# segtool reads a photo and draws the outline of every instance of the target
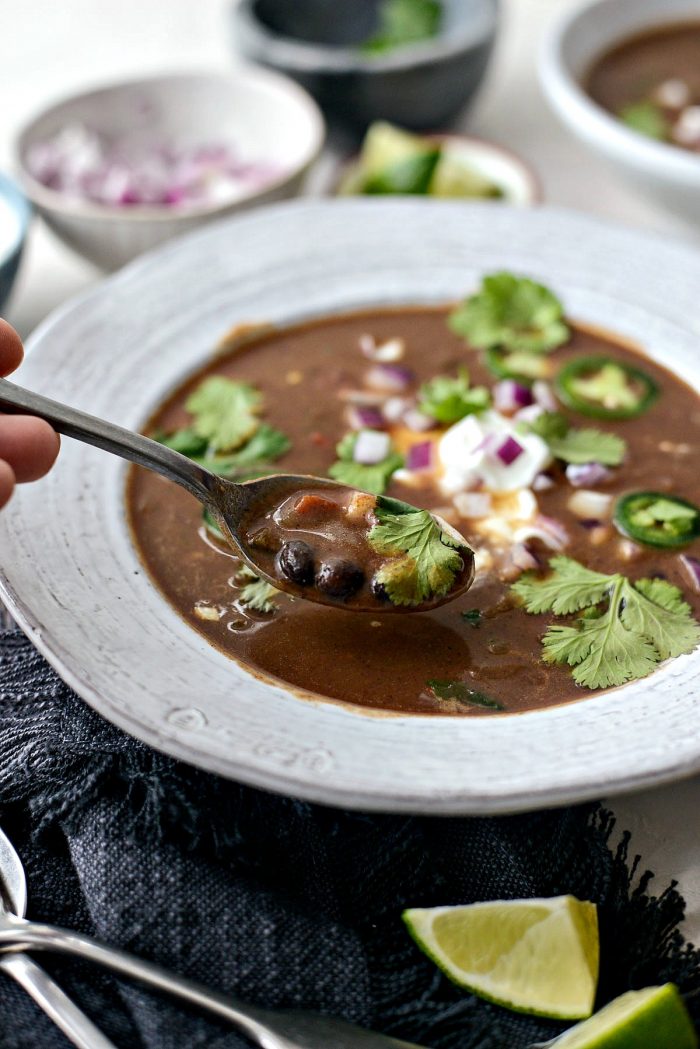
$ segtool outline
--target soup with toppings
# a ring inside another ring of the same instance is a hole
[[[328,317],[285,329],[263,329],[225,340],[220,356],[170,397],[151,420],[147,432],[234,480],[276,472],[331,476],[346,485],[433,511],[464,536],[475,557],[472,588],[438,608],[398,616],[354,611],[351,597],[330,609],[280,592],[243,565],[193,497],[156,475],[133,467],[128,489],[128,515],[141,558],[167,601],[208,641],[252,670],[305,692],[374,710],[440,715],[493,716],[567,702],[650,673],[660,661],[689,652],[697,645],[700,603],[700,476],[695,462],[700,448],[700,399],[685,383],[615,336],[568,322],[555,295],[531,281],[498,273],[459,307],[391,307]],[[407,577],[390,578],[396,591],[439,570],[442,553],[429,543],[418,519],[373,517],[372,500],[362,508],[383,544],[393,543]],[[307,580],[333,579],[333,566],[341,559],[352,577],[353,549],[323,541],[312,565],[302,547],[297,569]],[[296,542],[299,524],[294,506],[284,519],[285,541]]]
[[[694,152],[700,151],[700,21],[661,26],[621,41],[595,61],[587,79],[587,89],[592,98],[634,130],[649,137],[672,144]]]

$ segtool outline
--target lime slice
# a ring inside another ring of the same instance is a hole
[[[411,934],[419,946],[454,982],[480,996],[517,1011],[564,1019],[580,1019],[591,1015],[595,998],[599,960],[597,913],[594,903],[580,901],[571,896],[553,898],[489,902],[463,906],[407,910],[403,916]]]
[[[364,194],[427,194],[431,179],[440,155],[439,147],[423,153],[398,161],[379,173],[366,176],[363,189]]]
[[[405,131],[386,122],[380,121],[372,124],[366,134],[360,156],[360,165],[367,177],[379,175],[395,165],[435,152],[435,143]]]
[[[446,198],[471,198],[492,199],[504,197],[500,187],[470,166],[465,159],[454,154],[447,149],[443,149],[430,183],[429,192],[431,196]]]
[[[589,1019],[575,1026],[551,1043],[551,1049],[652,1049],[698,1049],[698,1041],[692,1022],[676,987],[672,983],[623,994]]]

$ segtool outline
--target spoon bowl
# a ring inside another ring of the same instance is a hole
[[[59,433],[98,447],[160,474],[184,488],[197,498],[217,523],[224,538],[255,573],[275,587],[297,597],[336,608],[351,607],[353,611],[367,611],[376,614],[394,611],[426,611],[451,600],[470,586],[474,576],[474,556],[462,536],[440,519],[434,519],[442,531],[448,533],[450,545],[459,550],[462,568],[454,575],[454,583],[447,593],[429,593],[418,603],[399,606],[367,586],[344,607],[342,595],[305,580],[302,584],[277,571],[278,551],[268,550],[266,556],[248,540],[247,525],[256,518],[272,518],[285,500],[318,490],[352,495],[355,490],[329,479],[290,474],[279,474],[241,483],[218,476],[175,450],[139,434],[19,387],[0,378],[0,411],[16,414],[30,414],[45,420]],[[393,500],[386,500],[404,513],[416,509]]]

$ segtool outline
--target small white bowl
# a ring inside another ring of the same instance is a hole
[[[20,133],[16,145],[21,180],[28,196],[51,229],[68,245],[106,270],[113,270],[166,240],[218,218],[256,205],[289,198],[298,193],[306,173],[321,151],[325,134],[324,121],[315,103],[300,86],[278,74],[243,66],[229,74],[194,73],[165,75],[107,85],[65,100],[40,113]],[[72,197],[44,186],[27,171],[26,157],[31,146],[51,138],[68,125],[82,124],[109,137],[137,131],[153,136],[154,141],[193,145],[227,142],[238,148],[243,156],[280,166],[281,175],[261,189],[253,189],[232,199],[197,207],[107,206]]]
[[[632,183],[671,211],[694,222],[700,222],[700,157],[675,146],[649,139],[630,129],[591,99],[582,86],[583,79],[597,57],[625,38],[656,26],[689,20],[700,20],[700,5],[697,0],[587,0],[557,19],[544,39],[539,66],[542,85],[550,103],[561,119],[578,138],[605,158]]]

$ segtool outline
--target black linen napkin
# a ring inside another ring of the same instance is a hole
[[[152,751],[105,722],[71,692],[19,632],[0,632],[0,824],[13,840],[27,868],[31,917],[78,929],[258,1005],[317,1009],[437,1049],[520,1049],[558,1033],[560,1024],[510,1013],[453,987],[412,944],[399,918],[403,908],[568,893],[599,903],[602,959],[600,1005],[629,988],[674,980],[682,989],[696,1021],[700,1021],[700,953],[685,943],[678,929],[685,904],[672,885],[656,897],[649,895],[650,875],[628,860],[626,835],[611,849],[612,818],[595,805],[503,818],[425,818],[345,812],[266,794],[204,773]],[[248,1043],[229,1029],[88,965],[43,954],[40,959],[120,1049],[243,1049]],[[5,1049],[64,1049],[66,1042],[21,990],[0,973],[0,1045]]]

